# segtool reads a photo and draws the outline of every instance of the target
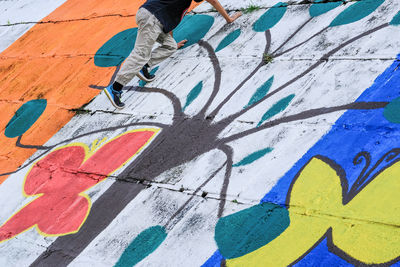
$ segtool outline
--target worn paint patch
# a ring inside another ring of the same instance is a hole
[[[189,15],[184,17],[182,21],[174,31],[174,39],[178,42],[183,40],[187,40],[186,44],[182,48],[188,47],[196,43],[203,38],[210,29],[214,22],[214,18],[208,15]]]
[[[39,118],[43,113],[47,105],[47,101],[44,99],[38,99],[36,100],[31,100],[24,104],[17,110],[15,114],[9,122],[6,127],[5,132],[5,136],[12,138],[20,136],[26,132]]]
[[[267,149],[260,150],[251,154],[247,156],[239,162],[233,165],[233,167],[237,167],[246,165],[250,164],[266,155],[267,154],[273,151],[273,148],[265,148]]]
[[[136,40],[138,28],[133,28],[121,32],[115,35],[102,46],[96,53],[94,60],[95,65],[99,67],[108,67],[117,66],[121,65],[123,61],[127,58],[132,51],[134,47]]]
[[[260,87],[257,89],[255,93],[251,98],[249,102],[244,108],[244,109],[249,107],[261,100],[269,91],[272,85],[274,80],[274,76],[271,77],[271,78]]]
[[[264,32],[269,29],[276,25],[282,18],[286,12],[287,8],[287,4],[285,3],[280,2],[271,8],[266,12],[257,20],[253,26],[253,30],[257,32]]]
[[[325,0],[316,0],[311,6],[309,10],[310,16],[312,17],[316,17],[328,12],[336,8],[342,4],[342,2],[341,1],[333,2],[325,2]]]
[[[238,29],[229,34],[223,39],[215,50],[215,52],[217,52],[223,49],[232,43],[240,36],[242,30]]]
[[[280,100],[276,103],[264,114],[262,118],[258,124],[258,126],[261,126],[263,122],[278,114],[286,109],[295,96],[296,95],[292,94]]]
[[[91,150],[86,144],[73,144],[53,151],[35,164],[25,178],[24,187],[24,193],[26,197],[37,196],[33,201],[29,203],[16,213],[0,227],[0,242],[11,239],[35,226],[39,233],[46,236],[58,236],[75,233],[79,230],[89,214],[91,205],[90,198],[84,192],[105,179],[133,157],[148,143],[158,130],[154,129],[145,129],[132,131],[121,135],[103,145],[98,145],[96,140],[93,144]]]
[[[288,210],[282,206],[270,203],[263,203],[258,205],[226,217],[221,218],[218,222],[215,229],[215,239],[222,255],[228,259],[240,257],[253,251],[269,243],[281,234],[288,227],[290,223]]]
[[[157,249],[162,243],[166,239],[167,235],[165,228],[161,226],[155,226],[149,228],[145,230],[137,236],[127,248],[115,266],[116,267],[130,267],[134,266],[145,258]]]
[[[367,16],[374,12],[385,0],[363,0],[357,2],[353,4],[338,15],[332,22],[329,26],[331,27],[343,25],[355,22],[362,19]]]

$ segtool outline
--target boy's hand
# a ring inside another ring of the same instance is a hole
[[[182,48],[185,44],[187,41],[188,40],[183,40],[178,43],[177,44],[178,49]]]
[[[242,12],[237,12],[228,18],[230,19],[226,21],[229,23],[232,23],[233,22],[241,16],[242,16]]]

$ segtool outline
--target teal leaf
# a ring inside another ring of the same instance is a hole
[[[106,67],[119,66],[127,58],[134,48],[136,40],[137,34],[137,28],[133,28],[121,32],[115,35],[100,48],[96,53],[94,59],[94,64],[99,67]]]
[[[276,25],[282,18],[286,12],[287,8],[287,4],[281,2],[272,7],[266,12],[257,20],[253,26],[253,30],[257,32],[264,32],[269,29]]]
[[[374,12],[385,0],[361,0],[353,4],[342,12],[334,19],[330,25],[330,27],[338,26],[347,24],[355,22],[362,19],[367,16]]]
[[[131,267],[135,265],[141,261],[156,250],[162,243],[166,239],[167,235],[164,227],[160,226],[155,226],[147,229],[140,233],[126,249],[115,266],[118,267]]]
[[[273,76],[259,88],[257,90],[253,96],[251,98],[249,102],[244,108],[250,107],[251,106],[259,101],[267,94],[270,89],[272,85],[274,80],[274,76]]]
[[[276,238],[285,231],[290,224],[289,212],[285,207],[275,204],[266,202],[255,206],[222,218],[218,222],[215,229],[215,239],[219,250],[224,257],[228,259],[237,258],[250,253],[266,245]]]
[[[35,100],[32,100],[25,103],[15,112],[15,114],[8,123],[5,129],[5,137],[12,138],[20,136],[30,129],[33,124],[37,121],[45,110],[47,106],[47,100],[43,99],[39,99]]]
[[[233,167],[237,167],[246,165],[250,164],[266,155],[267,154],[273,151],[273,148],[265,148],[267,149],[260,150],[251,154],[247,156],[239,162],[233,165]]]
[[[273,105],[263,116],[261,120],[257,126],[258,127],[265,121],[281,112],[286,109],[292,100],[295,96],[296,95],[292,94],[282,99]]]
[[[183,111],[198,97],[202,90],[203,86],[203,82],[200,82],[190,91],[186,99],[186,103],[182,110]]]
[[[178,42],[186,39],[187,42],[182,48],[188,47],[196,43],[204,37],[210,29],[214,22],[214,18],[208,15],[189,15],[184,17],[180,24],[178,26],[173,32],[174,39]]]
[[[400,98],[397,98],[391,102],[385,107],[383,115],[389,121],[393,123],[400,124]]]
[[[220,51],[221,50],[232,43],[233,42],[240,36],[242,30],[238,29],[232,32],[223,39],[218,46],[215,51],[216,52]]]
[[[309,10],[310,16],[312,17],[316,17],[328,12],[336,8],[342,4],[343,3],[339,1],[331,2],[326,2],[326,0],[316,0],[311,6]]]
[[[395,17],[394,17],[390,23],[390,25],[392,25],[396,26],[400,25],[400,13],[399,11]]]
[[[147,83],[146,81],[140,80],[139,83],[139,87],[144,87]],[[156,67],[150,71],[150,74],[153,75],[156,73],[159,68],[158,66]]]

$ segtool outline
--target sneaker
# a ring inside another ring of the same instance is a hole
[[[137,75],[140,79],[146,82],[150,82],[154,81],[155,77],[155,75],[149,73],[148,69],[150,68],[148,64],[146,64],[139,72]]]
[[[125,106],[125,105],[121,100],[121,98],[122,92],[114,90],[112,85],[111,85],[106,88],[103,89],[103,90],[111,102],[114,107],[119,109],[123,109]]]

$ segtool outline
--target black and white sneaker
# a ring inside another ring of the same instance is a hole
[[[139,72],[137,75],[140,79],[146,82],[150,82],[154,81],[156,75],[150,74],[148,69],[150,68],[148,64],[146,64]]]
[[[113,85],[111,85],[104,89],[103,90],[114,107],[119,109],[123,109],[125,106],[125,105],[121,100],[122,91],[117,91],[113,89]]]

